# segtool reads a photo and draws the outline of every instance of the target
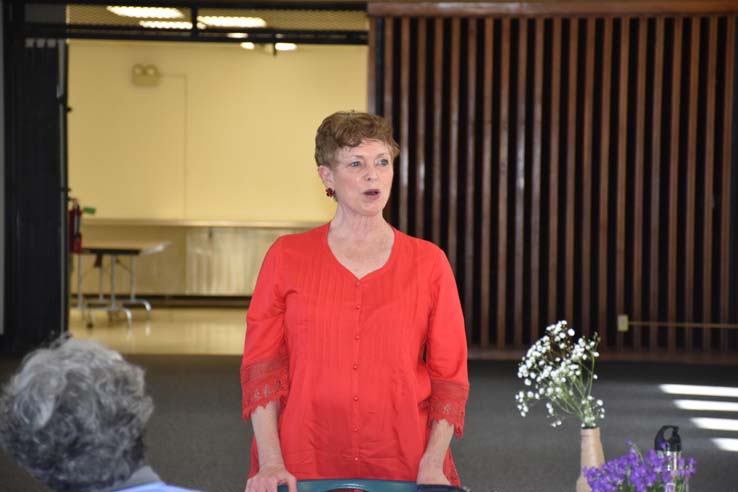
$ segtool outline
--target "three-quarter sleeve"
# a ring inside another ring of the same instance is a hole
[[[242,362],[240,372],[242,392],[242,416],[247,421],[255,409],[272,401],[279,401],[285,399],[289,391],[289,360],[284,337],[284,324],[285,302],[279,286],[279,264],[280,244],[278,240],[268,251],[263,262],[251,300],[247,315],[247,325]]]
[[[429,412],[430,421],[445,420],[454,427],[454,432],[457,437],[463,436],[465,407],[469,391],[467,364],[467,345],[464,321],[456,281],[446,256],[439,250],[439,258],[435,266],[432,278],[432,288],[434,292],[432,313],[430,317],[427,343],[426,364],[431,382],[431,392]]]

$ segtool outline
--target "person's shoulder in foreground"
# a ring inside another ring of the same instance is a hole
[[[0,393],[0,448],[33,476],[42,481],[53,491],[96,492],[125,491],[129,492],[180,491],[187,490],[166,485],[144,462],[144,428],[153,410],[153,402],[145,391],[144,374],[142,369],[125,361],[119,353],[91,341],[60,339],[47,348],[37,349],[28,355]]]
[[[194,490],[175,486],[164,483],[158,475],[149,466],[145,466],[136,471],[129,479],[124,482],[111,487],[102,489],[94,492],[199,492]]]

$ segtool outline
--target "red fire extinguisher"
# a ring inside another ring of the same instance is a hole
[[[73,198],[70,198],[72,205],[68,212],[69,243],[70,252],[79,253],[82,251],[82,243],[81,224],[82,210],[77,199]]]

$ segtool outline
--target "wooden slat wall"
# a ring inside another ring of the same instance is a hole
[[[473,14],[439,9],[428,3],[425,14],[416,4],[370,4],[370,108],[391,118],[402,148],[387,217],[403,231],[435,242],[445,249],[457,276],[471,344],[485,351],[518,352],[540,336],[545,325],[566,318],[583,334],[599,333],[605,351],[676,358],[685,353],[738,355],[738,330],[635,326],[625,333],[617,332],[617,314],[644,321],[738,322],[738,161],[733,145],[737,136],[734,110],[736,15],[724,2],[712,2],[715,12],[699,15],[687,8],[684,12],[596,12],[598,3],[576,2],[581,12],[569,16],[546,12],[508,14],[476,3]]]

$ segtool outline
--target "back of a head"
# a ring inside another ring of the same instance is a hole
[[[143,433],[145,425],[153,410],[153,403],[145,393],[143,371],[123,359],[118,353],[93,342],[69,339],[57,342],[49,348],[38,349],[27,356],[18,371],[5,386],[0,397],[0,446],[23,467],[54,490],[84,492],[106,487],[126,479],[143,464]]]

